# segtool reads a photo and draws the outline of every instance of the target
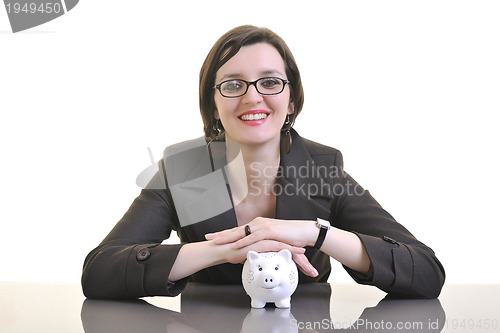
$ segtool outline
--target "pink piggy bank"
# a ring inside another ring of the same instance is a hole
[[[290,304],[291,296],[297,288],[298,280],[298,271],[295,263],[289,250],[285,249],[278,252],[270,252],[258,253],[254,251],[249,251],[247,255],[247,259],[243,267],[242,276],[242,283],[245,290],[251,299],[251,306],[254,308],[263,308],[268,303],[274,303],[277,308],[289,308]]]

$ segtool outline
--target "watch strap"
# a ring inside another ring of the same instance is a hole
[[[319,250],[321,247],[326,237],[326,234],[330,227],[328,222],[324,220],[322,220],[318,218],[316,224],[319,229],[319,234],[315,244],[313,247],[314,249]],[[320,223],[324,221],[325,223]],[[325,224],[328,223],[328,225]]]

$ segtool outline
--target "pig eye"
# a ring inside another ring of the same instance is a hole
[[[279,266],[277,266],[276,265],[275,270],[279,270]]]
[[[258,268],[259,271],[262,271],[262,267],[260,265]]]

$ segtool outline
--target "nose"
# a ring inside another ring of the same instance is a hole
[[[251,84],[250,84],[246,93],[243,97],[243,102],[248,103],[255,103],[261,101],[262,101],[262,95],[258,92],[256,88],[255,83]]]
[[[271,289],[275,287],[280,284],[280,280],[278,277],[274,276],[271,274],[265,275],[267,276],[262,276],[261,285],[263,287],[267,289]]]

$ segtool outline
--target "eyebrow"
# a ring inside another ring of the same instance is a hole
[[[231,73],[224,75],[220,78],[220,82],[221,82],[227,79],[240,79],[244,76],[242,74],[238,73]],[[276,75],[283,76],[283,75],[280,71],[276,70],[272,69],[274,70],[267,70],[259,73],[260,76],[263,77],[271,75]]]

